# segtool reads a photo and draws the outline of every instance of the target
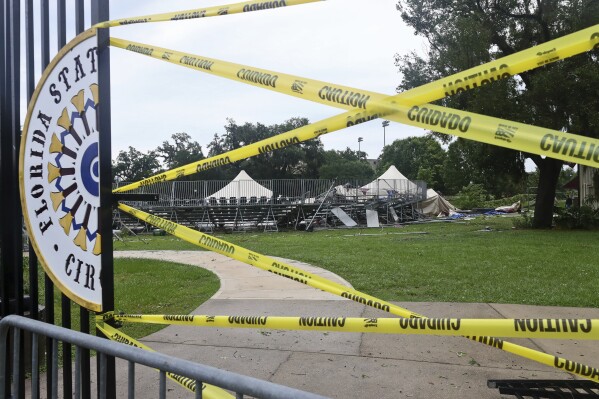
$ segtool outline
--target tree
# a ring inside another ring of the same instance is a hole
[[[525,182],[524,157],[514,157],[513,151],[508,149],[495,147],[464,139],[458,139],[449,145],[443,171],[444,179],[448,194],[454,194],[470,184],[480,184],[485,191],[496,197],[509,197],[522,192]]]
[[[408,179],[415,180],[422,180],[426,181],[428,186],[433,187],[437,190],[441,191],[445,191],[445,186],[443,176],[443,167],[446,156],[445,152],[438,141],[428,135],[423,137],[411,137],[400,140],[396,140],[391,144],[384,147],[377,170],[378,175],[382,173],[394,164]]]
[[[367,162],[360,160],[358,152],[348,148],[343,151],[330,150],[325,152],[324,157],[324,163],[319,169],[318,173],[320,178],[325,179],[336,179],[340,182],[359,180],[371,180],[374,176],[374,171],[371,166]]]
[[[458,0],[447,2],[432,0],[403,0],[397,5],[404,21],[414,28],[416,34],[424,36],[430,44],[426,59],[413,54],[395,59],[404,78],[398,89],[402,91],[430,81],[530,47],[596,24],[599,19],[599,2],[595,0],[521,0]],[[599,69],[597,50],[524,73],[515,78],[504,80],[440,100],[440,104],[558,130],[565,130],[593,137],[599,137],[599,117],[596,112],[599,107]],[[524,155],[532,159],[539,169],[539,178],[533,227],[548,228],[552,225],[553,205],[557,180],[563,165],[562,161],[530,154]],[[523,156],[513,150],[509,156],[517,164]],[[489,156],[495,157],[494,150],[489,150]]]
[[[120,151],[113,163],[112,167],[114,178],[118,177],[119,181],[134,182],[144,179],[160,172],[160,163],[154,151],[150,151],[146,155],[130,146],[128,151]]]
[[[570,166],[564,166],[559,176],[556,191],[562,191],[564,190],[563,186],[570,182],[577,174],[574,168]],[[527,187],[537,187],[540,173],[537,167],[534,171],[528,173],[527,180]]]
[[[190,135],[184,132],[179,133],[174,133],[171,137],[174,143],[172,144],[168,141],[164,141],[162,145],[155,150],[156,154],[163,159],[165,166],[170,170],[191,163],[198,161],[204,158],[202,151],[201,145],[195,141],[193,141]]]
[[[322,142],[318,139],[300,143],[282,143],[279,148],[274,151],[270,148],[266,148],[264,153],[244,160],[224,168],[229,179],[233,177],[243,169],[254,178],[259,179],[318,178],[318,169],[323,161],[323,153]],[[247,123],[239,125],[229,118],[225,127],[225,134],[221,136],[216,135],[208,146],[210,156],[218,155],[273,136],[296,129],[309,123],[306,118],[292,118],[281,124],[267,126],[260,123]]]

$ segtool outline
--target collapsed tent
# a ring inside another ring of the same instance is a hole
[[[398,195],[406,196],[410,195],[415,197],[422,193],[422,189],[418,185],[407,178],[393,165],[392,165],[380,176],[367,185],[361,187],[360,190],[365,196],[373,196],[381,198],[393,198]]]
[[[259,198],[261,197],[272,198],[273,192],[255,181],[243,170],[233,179],[233,180],[224,187],[210,196],[210,197],[221,198],[221,197],[228,198],[239,198],[244,197],[249,198],[254,197]]]
[[[512,213],[519,212],[521,208],[521,201],[518,201],[508,206],[502,206],[495,208],[495,212]]]
[[[420,212],[424,215],[430,217],[435,217],[440,215],[445,216],[449,215],[451,211],[452,212],[456,212],[457,208],[440,195],[433,189],[427,189],[427,199],[419,202],[418,207]]]

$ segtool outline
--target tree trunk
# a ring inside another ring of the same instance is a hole
[[[537,163],[539,170],[539,183],[537,192],[533,224],[533,228],[544,229],[552,227],[554,208],[555,197],[557,182],[563,165],[563,161],[550,158],[546,158]]]

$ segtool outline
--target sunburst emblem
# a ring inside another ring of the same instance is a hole
[[[99,205],[99,147],[98,143],[99,137],[97,125],[98,89],[97,84],[92,84],[88,90],[83,89],[70,100],[73,107],[65,107],[57,123],[64,131],[52,135],[50,149],[52,161],[47,163],[48,173],[48,180],[58,191],[50,193],[54,210],[59,214],[64,213],[59,222],[67,236],[71,238],[76,245],[85,251],[91,250],[94,255],[100,255],[100,236],[98,232],[97,212]]]

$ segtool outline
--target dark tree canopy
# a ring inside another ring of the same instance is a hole
[[[221,178],[226,179],[232,178],[243,169],[255,179],[318,178],[318,170],[323,162],[323,148],[320,139],[300,143],[281,144],[281,148],[274,151],[266,152],[254,157],[233,164],[221,169]],[[293,118],[283,123],[267,126],[260,123],[246,123],[240,126],[230,119],[225,127],[225,134],[221,136],[215,135],[212,141],[208,146],[209,150],[209,156],[213,156],[242,147],[249,144],[307,125],[309,121],[305,118]]]
[[[391,165],[395,165],[408,179],[425,181],[429,187],[433,188],[439,191],[445,192],[445,186],[443,174],[443,170],[446,154],[439,142],[432,137],[426,136],[424,137],[411,137],[404,139],[395,141],[384,148],[377,170],[377,174],[381,174],[388,169]]]
[[[328,150],[324,154],[324,163],[319,170],[319,177],[323,179],[336,179],[340,183],[358,180],[371,180],[374,176],[374,171],[368,162],[360,158],[358,151],[353,151],[349,148],[343,151]]]
[[[154,151],[151,151],[145,154],[130,146],[128,151],[120,151],[113,163],[112,168],[114,179],[126,182],[132,182],[144,179],[157,173],[161,170],[159,161]]]
[[[174,142],[164,141],[162,145],[157,148],[155,152],[161,158],[168,169],[173,169],[200,160],[204,158],[202,151],[201,145],[195,141],[192,141],[192,137],[186,133],[182,132],[172,134],[171,138]]]
[[[462,139],[458,139],[449,145],[444,166],[444,174],[446,187],[448,193],[456,194],[471,183],[481,185],[486,192],[498,198],[509,197],[525,191],[525,176],[523,172],[524,162],[514,162],[514,152],[508,149],[494,147],[476,142]]]
[[[402,91],[519,51],[593,25],[599,23],[599,0],[456,0],[452,1],[434,0],[401,0],[397,6],[405,22],[415,29],[415,33],[426,38],[430,45],[425,58],[413,54],[395,59],[404,78],[397,90]],[[530,124],[599,138],[599,118],[596,111],[599,107],[599,72],[598,53],[594,51],[523,73],[516,77],[487,85],[438,101],[443,105]],[[562,161],[530,154],[523,154],[533,160],[539,169],[539,181],[534,223],[535,227],[550,227],[557,180],[563,165]],[[485,156],[501,162],[498,166],[514,171],[521,167],[523,156],[514,151],[508,151],[494,147],[485,151]]]

